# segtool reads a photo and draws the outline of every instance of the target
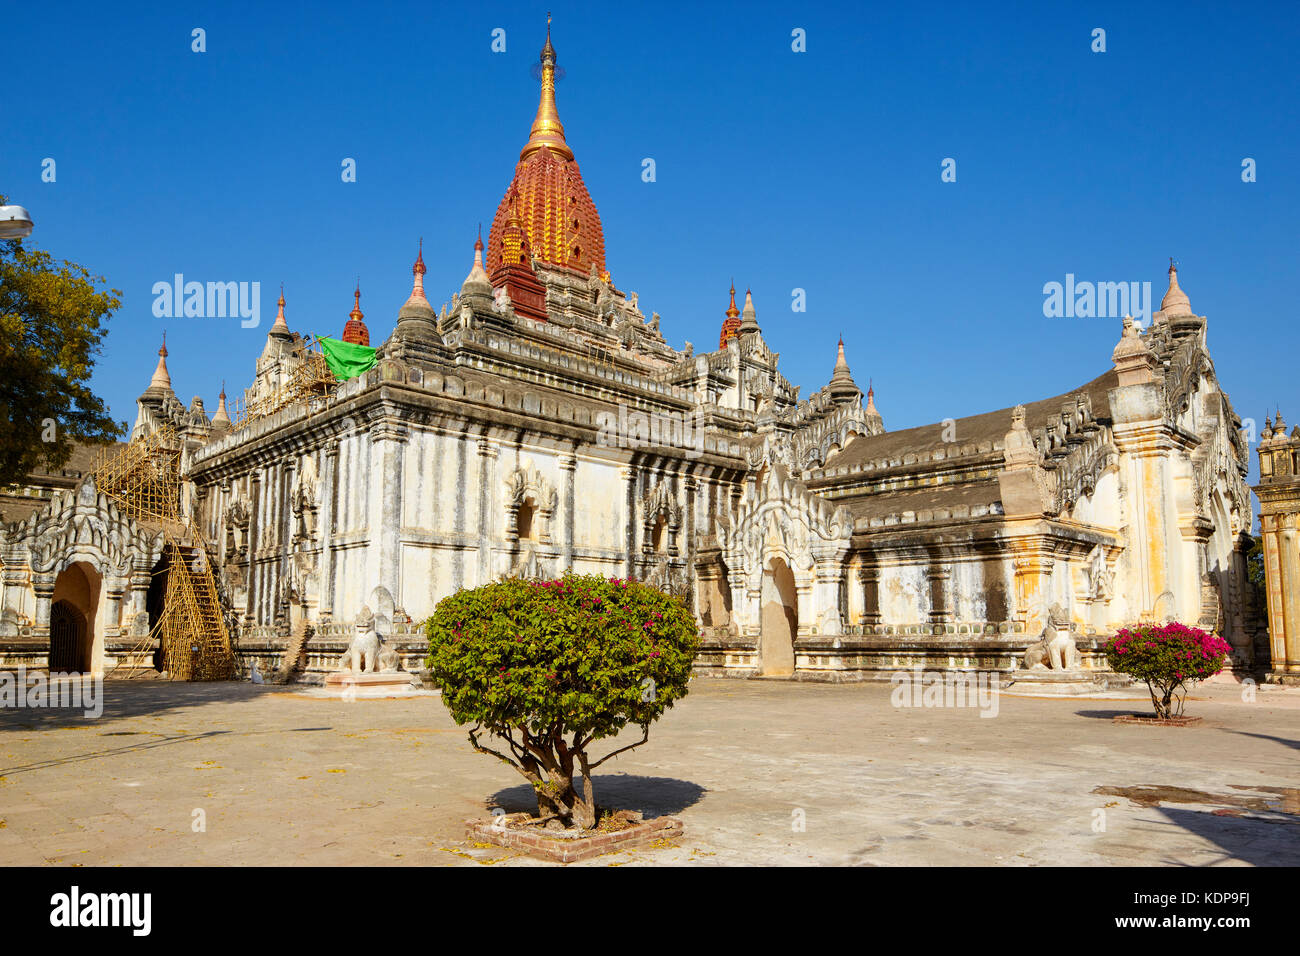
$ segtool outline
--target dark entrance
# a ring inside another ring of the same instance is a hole
[[[87,650],[88,646],[86,618],[76,607],[63,599],[53,603],[51,608],[50,631],[49,672],[82,672],[88,669]]]
[[[158,643],[154,650],[152,662],[155,669],[160,672],[166,669],[166,665],[160,632],[158,625],[162,618],[165,608],[167,582],[170,562],[168,549],[164,548],[162,555],[151,571],[151,581],[146,600],[146,606],[151,634],[158,634]]]

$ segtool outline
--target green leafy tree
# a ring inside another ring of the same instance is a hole
[[[699,639],[695,618],[681,600],[636,581],[568,574],[556,581],[531,582],[511,578],[443,598],[424,626],[429,639],[428,668],[452,717],[461,725],[473,723],[468,738],[476,750],[496,757],[517,769],[536,789],[540,818],[558,818],[567,827],[591,828],[598,820],[592,772],[610,758],[647,742],[650,724],[686,693]],[[641,727],[641,739],[594,758],[589,748],[618,734],[628,723]],[[498,750],[479,740],[484,732],[501,743]],[[578,772],[582,777],[581,792],[574,785]]]
[[[1157,718],[1164,719],[1181,716],[1188,684],[1211,677],[1221,671],[1231,651],[1230,645],[1222,639],[1203,630],[1176,622],[1160,625],[1142,625],[1129,629],[1122,629],[1105,643],[1104,648],[1110,669],[1146,682]]]
[[[46,251],[26,248],[21,240],[0,240],[0,487],[20,481],[41,463],[52,469],[61,467],[70,457],[75,444],[111,441],[125,434],[125,425],[112,420],[103,401],[90,391],[90,377],[111,315],[121,305],[118,290],[102,291],[95,286],[105,278],[91,277],[85,268],[66,260],[59,266]]]
[[[1262,592],[1265,586],[1265,558],[1263,548],[1263,536],[1252,538],[1246,555],[1247,575],[1249,583]]]

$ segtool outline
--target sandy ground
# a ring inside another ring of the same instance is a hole
[[[828,685],[778,681],[697,679],[688,695],[652,729],[650,744],[608,762],[595,776],[601,804],[680,817],[686,834],[672,845],[629,850],[576,865],[676,864],[1045,865],[1300,865],[1300,689],[1261,686],[1251,702],[1235,684],[1198,687],[1187,709],[1203,722],[1183,729],[1116,724],[1114,714],[1150,712],[1144,689],[1125,701],[1001,697],[996,718],[981,717],[979,709],[896,707],[888,684]],[[241,684],[203,685],[108,681],[103,716],[94,720],[66,710],[0,709],[0,865],[240,865],[287,864],[546,865],[508,850],[466,842],[463,821],[499,805],[510,811],[529,808],[530,790],[510,768],[473,752],[436,695],[393,700],[332,701],[287,688]]]

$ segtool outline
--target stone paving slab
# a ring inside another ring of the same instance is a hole
[[[681,818],[687,832],[674,846],[637,848],[569,865],[791,864],[935,865],[1300,865],[1300,688],[1259,687],[1252,703],[1235,684],[1203,684],[1187,706],[1202,722],[1186,729],[1116,724],[1114,714],[1146,712],[1148,701],[1001,697],[993,719],[972,708],[893,707],[889,685],[695,679],[689,694],[652,729],[650,744],[610,761],[594,781],[602,805]],[[98,720],[52,710],[0,710],[0,865],[555,865],[466,839],[464,821],[500,806],[509,812],[529,809],[531,788],[506,766],[474,752],[437,697],[346,701],[312,697],[293,687],[108,681],[104,715]],[[1143,787],[1181,788],[1199,794],[1188,804],[1119,795]]]

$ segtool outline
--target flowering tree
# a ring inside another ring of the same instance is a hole
[[[1221,671],[1232,648],[1223,640],[1198,628],[1172,622],[1164,625],[1144,625],[1120,631],[1108,640],[1104,648],[1109,665],[1114,671],[1127,674],[1146,682],[1158,720],[1182,715],[1188,683],[1214,676]]]
[[[442,690],[442,699],[457,724],[474,723],[468,737],[475,749],[509,763],[534,786],[540,818],[557,818],[567,826],[590,828],[597,822],[592,771],[611,757],[647,742],[649,725],[685,693],[698,643],[696,620],[682,601],[636,581],[568,574],[560,580],[537,582],[509,579],[444,597],[424,626],[429,639],[428,669]],[[629,722],[642,728],[641,739],[593,760],[588,751],[595,742],[616,736]],[[501,741],[500,750],[488,747],[478,739],[483,731]],[[581,794],[573,784],[577,771],[584,778]]]

